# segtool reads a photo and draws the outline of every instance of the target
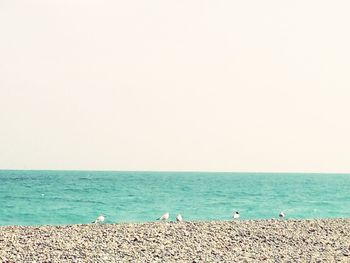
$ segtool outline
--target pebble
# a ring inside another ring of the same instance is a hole
[[[117,224],[96,225],[46,226],[34,227],[12,226],[0,227],[0,262],[129,262],[262,262],[350,262],[350,219],[320,219],[318,220],[268,220],[192,222],[184,222],[180,224],[168,223]]]

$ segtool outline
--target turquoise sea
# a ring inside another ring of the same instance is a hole
[[[0,170],[0,225],[51,225],[90,223],[100,214],[105,214],[107,223],[124,222],[144,222],[153,221],[165,212],[169,212],[173,221],[177,213],[183,214],[184,220],[230,220],[233,211],[239,211],[242,219],[258,219],[277,218],[280,211],[284,211],[287,218],[339,218],[350,217],[350,175],[344,174],[290,174],[268,173],[215,173],[193,172],[133,172],[89,171],[38,171]]]

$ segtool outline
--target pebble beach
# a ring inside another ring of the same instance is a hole
[[[199,222],[164,222],[133,224],[98,224],[55,226],[10,226],[0,227],[0,262],[350,262],[350,219],[327,219],[323,220],[274,220]]]

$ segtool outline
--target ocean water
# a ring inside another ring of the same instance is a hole
[[[169,212],[173,221],[177,213],[182,213],[184,220],[230,220],[233,211],[239,211],[242,219],[260,219],[277,218],[280,211],[284,211],[288,218],[339,218],[350,217],[350,175],[344,174],[304,174],[248,173],[146,172],[67,171],[18,171],[0,170],[0,225],[55,225],[89,223],[101,214],[105,215],[107,223],[124,222],[146,222],[153,221],[165,212]]]

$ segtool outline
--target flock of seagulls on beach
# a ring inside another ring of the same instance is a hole
[[[105,220],[105,219],[104,215],[99,215],[92,223],[96,224],[100,224],[104,222]],[[160,217],[156,219],[162,221],[166,221],[168,220],[170,216],[169,212],[168,211]],[[240,218],[240,213],[237,211],[235,211],[232,216],[233,219],[236,220]],[[177,222],[182,222],[183,220],[183,219],[181,214],[177,214],[176,219]],[[285,214],[282,210],[279,214],[279,218],[283,219],[285,216]]]
[[[157,218],[157,220],[165,221],[169,219],[169,214],[168,212],[164,214],[163,214],[161,217]],[[176,219],[177,222],[182,222],[183,220],[182,216],[181,214],[177,214]]]

